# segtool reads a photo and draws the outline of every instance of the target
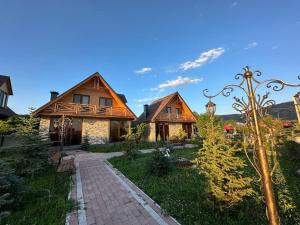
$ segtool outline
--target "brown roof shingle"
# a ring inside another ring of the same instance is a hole
[[[161,112],[163,109],[168,103],[175,95],[179,94],[180,93],[176,92],[156,100],[151,103],[148,107],[149,113],[147,117],[145,116],[145,112],[142,113],[138,118],[136,122],[136,123],[149,122],[153,121],[153,120],[159,112]]]

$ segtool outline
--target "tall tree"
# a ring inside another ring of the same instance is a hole
[[[211,117],[206,123],[206,125],[204,129],[205,139],[203,143],[203,147],[199,150],[198,155],[195,160],[199,173],[204,175],[208,181],[208,185],[212,198],[215,203],[220,203],[219,206],[232,207],[242,200],[244,197],[252,195],[254,192],[251,186],[252,178],[248,177],[243,174],[243,169],[246,165],[243,159],[237,156],[236,155],[237,151],[225,138],[222,126],[217,121],[215,117]]]

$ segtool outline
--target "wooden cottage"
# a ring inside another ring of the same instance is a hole
[[[156,141],[159,135],[162,140],[169,140],[169,138],[178,134],[178,131],[181,127],[186,133],[188,138],[191,138],[194,131],[193,125],[196,121],[195,117],[190,109],[178,92],[174,93],[157,100],[153,102],[149,105],[144,105],[144,111],[137,120],[137,124],[142,123],[146,123],[148,126],[148,132],[147,136],[148,141]]]
[[[40,117],[40,132],[49,132],[52,141],[59,141],[59,131],[56,125],[58,121],[63,115],[71,120],[71,123],[66,127],[64,145],[73,145],[80,144],[84,136],[88,135],[92,144],[100,144],[108,141],[113,142],[120,141],[127,133],[131,126],[131,121],[136,119],[135,115],[126,104],[127,102],[126,97],[122,94],[116,93],[97,71],[94,74],[60,95],[56,92],[51,92],[51,97],[50,101],[35,111],[33,115]]]

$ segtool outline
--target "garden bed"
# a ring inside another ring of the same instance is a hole
[[[145,167],[148,160],[152,157],[153,153],[136,156],[138,157],[134,160],[130,160],[123,156],[110,159],[110,163],[119,170],[140,188],[156,202],[161,206],[164,211],[172,216],[178,221],[184,225],[191,224],[212,225],[216,224],[233,225],[241,225],[248,224],[253,225],[262,224],[268,224],[266,220],[264,204],[261,200],[258,185],[253,185],[258,194],[245,200],[234,208],[229,209],[223,208],[222,210],[218,208],[210,201],[208,201],[209,197],[206,180],[203,176],[199,175],[196,169],[190,168],[180,168],[176,167],[167,175],[163,177],[159,177],[147,175]],[[299,224],[299,217],[300,199],[300,179],[295,175],[294,170],[300,166],[299,161],[292,161],[282,156],[280,163],[281,168],[286,177],[289,190],[297,208],[291,215],[287,212],[280,211],[281,219],[282,224],[289,225]],[[188,159],[193,159],[196,155],[198,149],[179,149],[172,152],[171,156],[175,158],[182,157]],[[246,173],[254,175],[255,173],[251,167],[247,167]]]
[[[71,174],[66,172],[64,173],[56,173],[55,168],[51,166],[47,170],[43,175],[36,176],[32,178],[26,178],[25,183],[28,189],[23,198],[19,206],[16,210],[11,213],[11,215],[0,222],[1,225],[21,225],[25,224],[60,225],[65,225],[66,214],[72,209],[73,205],[72,201],[68,200],[68,196],[70,189],[70,178]]]

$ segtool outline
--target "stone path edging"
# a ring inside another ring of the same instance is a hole
[[[76,178],[77,196],[77,200],[79,204],[78,211],[78,224],[81,225],[87,225],[87,221],[86,217],[85,206],[84,198],[82,188],[81,178],[80,173],[79,162],[77,162],[75,163],[76,171]]]

